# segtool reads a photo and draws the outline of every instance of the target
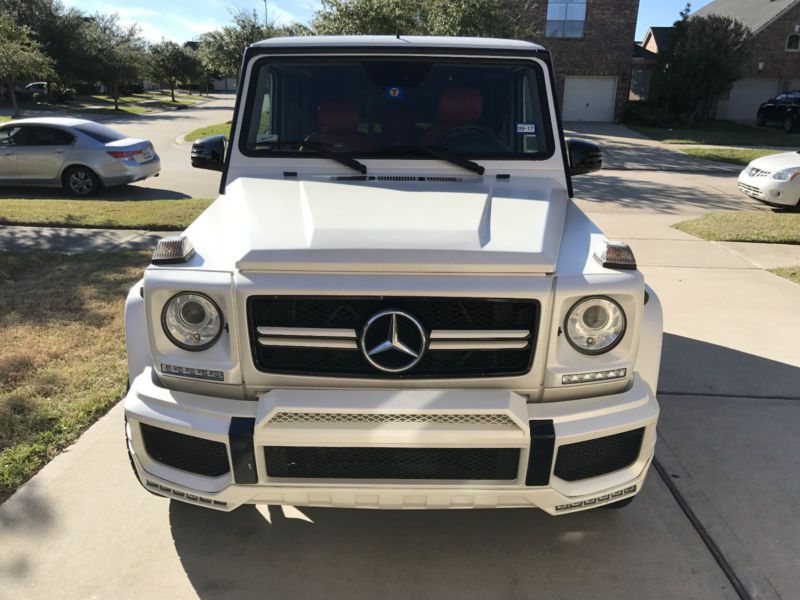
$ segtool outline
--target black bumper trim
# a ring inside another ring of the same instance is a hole
[[[229,443],[234,480],[238,484],[254,484],[258,482],[253,438],[255,418],[232,417],[229,428]]]
[[[552,420],[532,420],[530,424],[531,445],[526,478],[526,486],[548,486],[553,461],[555,442],[555,432]]]

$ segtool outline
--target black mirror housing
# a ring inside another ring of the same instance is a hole
[[[581,175],[598,171],[602,168],[602,151],[598,145],[585,140],[575,139],[566,139],[569,162],[569,172],[571,176]]]
[[[191,152],[191,165],[196,168],[209,170],[222,171],[224,167],[225,154],[227,143],[227,138],[223,135],[215,135],[196,140],[192,145]]]

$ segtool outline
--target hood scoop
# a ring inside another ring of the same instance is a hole
[[[362,179],[337,179],[335,184],[329,177],[307,180],[240,178],[228,186],[227,195],[236,199],[235,222],[242,252],[236,264],[238,270],[303,271],[482,273],[550,273],[555,270],[568,202],[566,191],[549,178],[517,178],[513,181],[489,178],[417,177],[397,180],[374,176]]]

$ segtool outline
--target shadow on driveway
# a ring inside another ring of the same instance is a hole
[[[705,174],[702,182],[696,180],[690,175],[681,178],[668,174],[656,174],[610,173],[602,171],[585,177],[576,177],[573,181],[576,199],[595,202],[625,209],[637,209],[666,214],[682,214],[690,212],[764,209],[764,205],[749,200],[742,196],[726,194],[712,189],[718,179],[720,188],[725,185],[725,180],[731,177],[726,174]],[[592,210],[592,206],[583,206],[584,209]]]
[[[96,200],[144,200],[167,199],[188,199],[189,195],[172,190],[163,189],[156,187],[144,187],[140,185],[126,185],[103,189],[97,196],[83,200],[89,201]],[[82,200],[69,194],[60,188],[40,187],[24,187],[0,187],[0,199],[51,199]],[[156,183],[158,178],[149,180],[148,183]]]

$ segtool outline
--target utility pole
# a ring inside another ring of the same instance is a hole
[[[265,35],[269,26],[268,21],[268,0],[264,0],[265,18],[265,22],[264,20],[265,26]]]

